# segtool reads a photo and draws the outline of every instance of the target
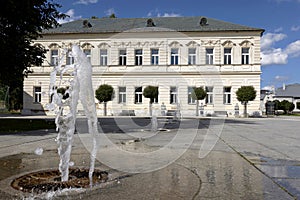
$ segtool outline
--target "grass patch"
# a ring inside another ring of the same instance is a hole
[[[44,119],[7,119],[3,118],[1,119],[0,120],[0,132],[13,132],[26,131],[44,129],[55,129],[55,124],[54,120]]]

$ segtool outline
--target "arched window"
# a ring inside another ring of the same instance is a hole
[[[251,48],[253,45],[253,43],[249,42],[251,41],[246,40],[244,41],[241,43],[240,42],[241,50],[241,64],[244,65],[250,64],[251,56]]]
[[[49,45],[50,55],[50,65],[54,66],[58,65],[58,59],[59,53],[58,49],[61,47],[57,44],[55,43],[53,43]]]
[[[233,63],[233,46],[235,46],[235,45],[232,41],[228,40],[226,41],[222,44],[223,48],[223,61],[224,65],[229,65]]]

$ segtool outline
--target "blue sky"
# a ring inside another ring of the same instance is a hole
[[[90,18],[91,16],[104,17],[108,16],[114,12],[118,18],[181,16],[204,16],[217,19],[248,26],[265,29],[262,39],[262,76],[261,84],[262,88],[279,87],[284,84],[300,83],[300,0],[153,0],[149,1],[141,0],[53,0],[62,5],[60,11],[71,16],[63,22],[70,21],[82,18]]]

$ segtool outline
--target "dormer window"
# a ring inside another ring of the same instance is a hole
[[[151,18],[147,20],[147,27],[155,27],[155,25],[153,19],[151,19]]]

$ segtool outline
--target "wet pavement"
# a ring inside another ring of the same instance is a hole
[[[34,171],[57,168],[59,161],[57,153],[56,134],[54,130],[43,130],[20,133],[0,133],[0,199],[54,199],[186,199],[295,199],[300,198],[300,135],[297,130],[300,123],[300,118],[275,118],[243,119],[185,119],[181,121],[171,121],[159,118],[158,131],[154,134],[149,131],[151,125],[149,118],[134,119],[124,118],[112,118],[100,119],[102,130],[105,134],[98,137],[100,146],[97,157],[96,168],[108,171],[114,176],[109,184],[82,191],[73,191],[54,195],[35,196],[17,191],[10,187],[10,183],[14,178]],[[74,139],[71,159],[75,167],[88,167],[90,162],[89,149],[90,136],[85,133],[84,122],[79,120],[78,124],[84,123],[77,128],[78,132]],[[39,155],[33,152],[38,148],[43,148],[43,153]],[[121,153],[116,156],[115,149],[122,149]],[[115,165],[121,166],[117,171],[111,168]],[[149,171],[140,173],[144,168]],[[129,157],[123,152],[129,153]],[[104,136],[109,141],[104,140]],[[160,155],[155,154],[158,151]]]

